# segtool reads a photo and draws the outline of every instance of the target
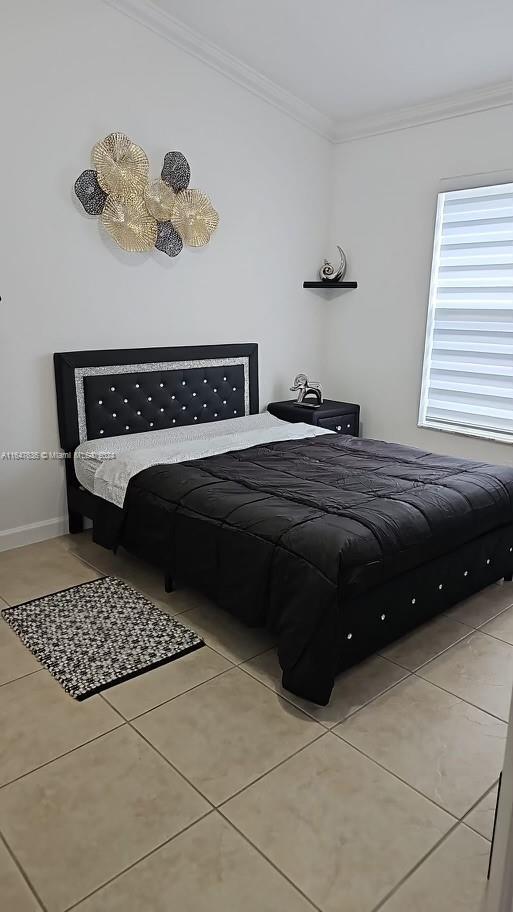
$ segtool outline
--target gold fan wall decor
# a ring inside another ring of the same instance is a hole
[[[158,221],[167,221],[172,219],[174,209],[176,200],[176,194],[174,190],[165,183],[161,178],[149,184],[145,189],[144,194],[145,203],[148,210]]]
[[[212,234],[218,226],[219,220],[218,214],[205,194],[198,190],[192,189],[187,189],[177,194],[172,221],[175,227],[188,245],[194,247],[201,247],[208,243]]]
[[[101,221],[103,226],[120,247],[129,252],[143,252],[151,250],[155,245],[157,237],[157,222],[147,210],[142,197],[133,197],[129,199],[125,199],[115,194],[109,194],[101,215]]]
[[[93,168],[85,170],[75,182],[75,193],[89,215],[100,215],[102,225],[119,247],[129,252],[146,252],[154,247],[172,257],[178,256],[185,244],[192,247],[201,247],[208,243],[219,222],[219,216],[206,195],[198,189],[188,189],[190,167],[184,155],[176,151],[166,153],[160,179],[150,181],[148,159],[143,149],[122,133],[114,132],[95,144],[91,154]]]
[[[142,148],[134,143],[125,135],[121,133],[112,133],[93,147],[91,156],[93,165],[96,169],[99,184],[108,193],[115,193],[124,198],[142,194],[148,181],[149,167],[148,159]]]

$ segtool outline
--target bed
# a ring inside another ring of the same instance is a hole
[[[258,415],[258,352],[255,344],[60,353],[54,356],[61,447],[76,458],[66,460],[67,486],[70,532],[82,530],[84,516],[92,518],[95,541],[114,550],[119,546],[161,568],[167,589],[182,583],[196,587],[248,625],[265,627],[276,636],[285,689],[316,703],[327,704],[337,674],[462,599],[500,579],[511,580],[513,565],[513,469],[446,457],[395,444],[331,433]]]

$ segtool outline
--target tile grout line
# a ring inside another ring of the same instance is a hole
[[[82,903],[112,883],[142,862],[147,859],[193,827],[198,823],[215,813],[216,808],[211,808],[199,817],[159,844],[139,858],[85,895],[80,898],[69,906],[65,907],[64,912],[70,912]]]
[[[391,770],[386,767],[377,760],[339,734],[334,731],[329,732],[341,740],[345,744],[359,753],[371,762],[409,788],[415,792],[421,797],[458,822],[461,822],[462,818],[457,817],[454,813],[435,801],[430,797],[422,792],[416,787]]]
[[[26,772],[0,785],[0,791],[7,787],[19,782],[29,776],[57,761],[62,759],[86,746],[95,742],[105,736],[119,730],[128,722],[120,716],[119,724],[79,744],[65,752],[54,757]]]
[[[311,741],[304,745],[288,757],[281,761],[269,770],[237,791],[232,795],[225,799],[216,806],[218,811],[234,798],[238,797],[245,791],[251,787],[291,759],[317,742],[327,735],[331,734],[338,738],[347,746],[363,756],[369,761],[413,791],[425,800],[449,816],[457,823],[461,823],[464,819],[458,817],[446,808],[436,802],[410,783],[403,779],[397,774],[383,765],[378,761],[350,742],[338,735],[332,730],[326,730]],[[490,789],[489,789],[475,802],[478,804]],[[464,813],[464,817],[472,810],[474,806]]]
[[[102,692],[98,694],[107,704],[111,708],[119,713],[124,722],[133,722],[142,718],[155,710],[160,708],[195,690],[203,685],[220,677],[230,671],[234,670],[237,666],[233,665],[219,672],[210,677],[191,686],[169,698],[164,700],[160,703],[156,704],[148,709],[129,718],[125,716],[115,705],[110,702],[107,695],[109,688],[107,688],[106,693]]]
[[[509,643],[499,637],[484,630],[483,628],[513,607],[513,603],[498,611],[500,612],[482,623],[479,627],[475,627],[467,621],[462,621],[455,618],[450,618],[443,612],[433,616],[427,624],[442,618],[446,620],[452,620],[459,625],[469,628],[469,632],[465,634],[459,639],[455,641],[427,660],[419,665],[414,669],[408,669],[400,663],[398,659],[393,659],[379,651],[374,654],[407,670],[412,674],[416,674],[418,671],[448,652],[455,646],[462,643],[472,635],[478,632],[504,643],[513,647],[513,643]],[[407,637],[421,630],[423,625],[413,629],[404,636]],[[398,643],[402,638],[391,643]]]
[[[47,906],[43,902],[41,898],[32,884],[27,874],[11,848],[4,834],[0,828],[0,844],[3,844],[9,856],[33,895],[43,912],[48,912]]]
[[[254,786],[268,775],[274,772],[283,765],[331,733],[327,730],[324,730],[310,741],[303,745],[288,756],[281,760],[276,764],[239,789],[215,806],[218,811],[234,798],[238,797],[244,792]]]
[[[429,851],[400,881],[370,912],[379,912],[393,895],[398,891],[429,858],[458,828],[462,826],[484,839],[490,844],[490,852],[492,843],[472,828],[462,820],[453,825],[451,828]]]
[[[4,681],[4,682],[0,684],[0,688],[14,683],[18,681],[42,672],[43,671],[49,671],[42,666],[40,668],[22,675],[20,675],[8,681]]]
[[[389,661],[410,672],[410,674],[414,674],[422,668],[449,652],[453,647],[462,643],[463,642],[477,631],[477,629],[470,627],[468,633],[463,635],[461,638],[455,641],[413,669],[406,669],[406,666],[401,665],[399,661],[391,659],[381,653],[377,653],[380,657],[385,658]],[[411,633],[420,632],[421,628],[415,628]]]
[[[490,638],[498,641],[513,648],[513,643],[510,642],[494,634],[490,633],[483,628],[492,621],[496,620],[502,615],[498,615],[490,620],[490,621],[485,623],[482,628],[478,628],[475,632],[479,632],[486,636]],[[512,607],[513,609],[513,605],[504,610],[509,611]]]
[[[248,836],[244,831],[239,829],[234,822],[227,817],[220,807],[216,809],[224,821],[233,828],[236,833],[243,838],[248,845],[252,848],[285,880],[301,895],[305,898],[312,907],[319,912],[323,912],[320,906],[317,905],[312,898],[307,895],[287,874],[278,867],[276,863],[261,850]]]
[[[356,709],[352,711],[345,716],[331,724],[320,719],[315,716],[305,708],[294,702],[294,700],[285,693],[278,692],[274,686],[240,665],[239,668],[255,680],[268,688],[278,699],[286,702],[295,708],[306,714],[309,718],[321,725],[328,731],[332,731],[332,729],[357,713],[364,708],[368,706],[375,700],[387,693],[405,680],[413,674],[401,666],[395,666],[404,671],[404,676],[398,681],[394,682],[372,697]]]
[[[478,830],[474,828],[471,824],[466,822],[470,814],[474,812],[481,802],[489,795],[490,795],[497,786],[500,779],[497,779],[493,784],[475,803],[466,813],[460,822],[466,826],[491,843],[491,839],[485,836]]]
[[[463,818],[460,822],[460,826],[461,826],[468,830],[473,834],[476,835],[482,839],[488,844],[489,850],[489,854],[491,854],[492,846],[492,840],[484,835],[468,823]]]
[[[128,725],[135,735],[139,737],[155,753],[170,766],[171,769],[177,774],[205,801],[210,805],[211,809],[216,810],[216,805],[202,793],[198,787],[191,782],[183,772],[179,769],[143,734],[132,724],[132,722],[127,720],[126,725]]]
[[[175,766],[171,760],[167,757],[144,735],[128,722],[126,723],[163,759],[170,765],[172,769],[176,772],[205,800],[217,811],[221,806],[246,789],[250,787],[297,754],[329,733],[328,731],[323,731],[310,741],[300,747],[290,755],[283,759],[238,790],[227,798],[216,804],[203,793],[179,768]]]
[[[452,827],[434,844],[431,848],[400,880],[378,903],[370,912],[379,912],[393,895],[397,893],[399,890],[430,857],[457,829],[461,825],[461,821],[456,821]]]
[[[414,671],[413,676],[427,684],[428,684],[455,698],[461,702],[473,708],[495,720],[503,723],[507,728],[508,721],[501,717],[467,700],[451,691],[443,687],[439,684],[433,682],[419,674]]]

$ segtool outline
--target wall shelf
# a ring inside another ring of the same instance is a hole
[[[325,281],[305,281],[303,284],[303,288],[337,289],[356,289],[358,286],[356,281],[333,282]]]

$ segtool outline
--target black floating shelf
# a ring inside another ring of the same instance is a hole
[[[340,282],[318,281],[305,281],[303,284],[303,288],[311,288],[334,289],[354,289],[358,287],[355,281]]]

